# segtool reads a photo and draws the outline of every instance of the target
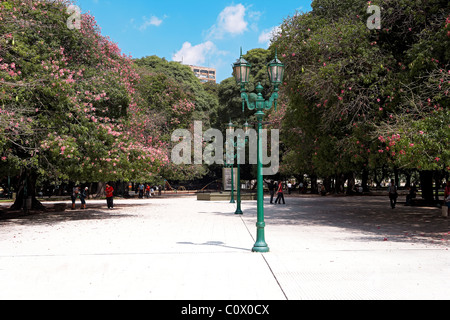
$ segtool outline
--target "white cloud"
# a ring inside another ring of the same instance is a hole
[[[281,30],[281,28],[277,26],[278,27],[274,27],[271,29],[267,29],[261,32],[260,37],[259,35],[258,41],[260,44],[264,44],[268,47],[270,46],[270,42],[276,35],[280,34]]]
[[[248,23],[245,19],[246,9],[242,4],[238,4],[234,6],[229,6],[224,9],[218,16],[216,24],[212,26],[209,30],[208,37],[216,39],[222,39],[226,34],[237,35],[241,34],[248,30]]]
[[[202,64],[206,61],[207,55],[218,52],[216,47],[214,43],[210,41],[208,41],[194,46],[189,42],[185,42],[180,50],[173,55],[172,60],[175,61],[181,61],[185,64],[194,65],[198,65]]]
[[[152,16],[149,18],[144,17],[144,22],[139,28],[140,31],[145,31],[148,27],[152,26],[156,26],[157,27],[161,25],[163,21],[163,19],[161,19],[155,16]]]

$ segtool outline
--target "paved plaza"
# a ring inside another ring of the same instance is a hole
[[[88,201],[90,209],[43,214],[0,221],[0,299],[126,299],[223,300],[400,299],[450,299],[450,231],[447,219],[440,217],[440,210],[436,208],[399,207],[392,211],[386,197],[306,197],[287,198],[287,205],[269,205],[266,197],[266,240],[272,252],[265,254],[252,253],[256,230],[256,202],[243,202],[244,216],[234,216],[235,205],[225,202],[202,202],[193,197],[187,197],[141,200],[116,200],[115,210],[107,210],[104,201]]]

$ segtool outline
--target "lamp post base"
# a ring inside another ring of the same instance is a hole
[[[259,253],[266,253],[270,252],[270,248],[266,245],[268,244],[254,244],[256,245],[252,248],[252,252]]]
[[[265,222],[257,222],[256,227],[257,225],[257,232],[256,241],[252,250],[252,252],[263,253],[268,253],[270,250],[265,240]]]

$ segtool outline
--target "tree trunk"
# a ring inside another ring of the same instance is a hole
[[[352,195],[354,193],[353,190],[355,186],[356,182],[355,180],[355,176],[353,172],[349,173],[348,176],[347,189],[346,194],[348,195]]]
[[[40,201],[36,200],[36,183],[37,177],[35,172],[29,172],[28,170],[24,170],[21,174],[19,182],[19,186],[16,188],[17,192],[16,200],[10,209],[13,210],[23,210],[26,212],[30,210],[44,210],[45,208]]]
[[[442,179],[442,175],[440,171],[435,171],[434,175],[435,181],[435,193],[434,197],[436,202],[439,202],[439,189],[441,185]]]
[[[405,188],[411,187],[411,173],[409,171],[405,171],[404,173],[406,177],[406,183]]]
[[[381,187],[382,177],[380,180],[378,177],[377,172],[378,174],[377,169],[374,169],[374,177],[373,179],[376,185],[376,189],[381,189]]]
[[[97,199],[101,197],[104,196],[105,193],[106,183],[102,182],[99,182],[97,186],[97,192],[95,196],[96,200]]]
[[[324,186],[327,192],[331,192],[331,177],[326,177],[323,181]]]
[[[400,182],[399,175],[399,171],[397,167],[395,167],[394,170],[395,186],[396,184],[397,188],[400,188]]]
[[[344,174],[341,173],[336,176],[336,184],[335,189],[337,194],[344,193],[345,190],[344,189],[346,179]]]
[[[382,174],[380,183],[384,181],[386,178],[388,174],[385,166],[383,164],[382,170],[381,168],[381,172]]]
[[[317,176],[315,175],[313,175],[310,177],[311,181],[311,193],[313,194],[317,194],[319,193],[317,181]]]
[[[420,177],[422,193],[422,198],[427,202],[433,203],[433,171],[420,171]]]
[[[366,168],[364,169],[363,170],[362,177],[362,181],[361,185],[363,189],[363,192],[369,192],[368,183],[369,176],[369,172]]]

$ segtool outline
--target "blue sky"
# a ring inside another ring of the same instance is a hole
[[[183,61],[183,63],[216,68],[217,72],[218,82],[231,76],[231,65],[239,56],[240,46],[245,51],[256,48],[267,48],[270,32],[280,25],[286,17],[291,16],[298,11],[310,11],[311,0],[290,0],[276,1],[272,0],[224,1],[199,0],[193,1],[171,0],[157,1],[134,0],[130,1],[108,0],[79,0],[75,3],[81,7],[82,12],[89,12],[96,18],[97,22],[102,29],[102,34],[109,37],[120,46],[123,53],[138,58],[154,55],[165,58],[170,61]]]

